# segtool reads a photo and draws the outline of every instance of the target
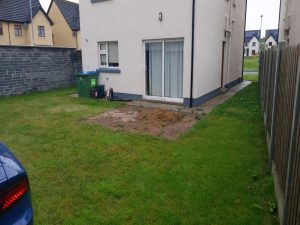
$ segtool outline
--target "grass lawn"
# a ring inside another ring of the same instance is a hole
[[[245,57],[244,60],[244,71],[258,71],[259,63],[259,57],[257,56],[253,56],[255,57]]]
[[[258,73],[256,74],[244,74],[243,79],[244,77],[244,80],[256,82],[258,82]]]
[[[28,170],[31,183],[36,225],[52,225],[60,224],[75,225],[79,224],[88,225],[135,225],[151,224],[160,225],[177,225],[181,224],[192,225],[266,225],[277,224],[277,217],[271,214],[269,205],[275,201],[272,178],[267,173],[267,149],[261,112],[258,105],[257,84],[252,84],[233,98],[217,108],[205,118],[198,122],[194,128],[176,141],[170,141],[143,135],[114,132],[99,126],[82,123],[82,118],[113,108],[119,107],[120,103],[109,103],[93,100],[84,100],[66,96],[75,91],[71,89],[31,94],[18,97],[12,97],[0,100],[0,140],[7,144]]]

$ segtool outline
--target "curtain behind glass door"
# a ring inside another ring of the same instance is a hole
[[[162,56],[163,50],[163,46],[162,42],[156,42],[154,43],[146,43],[146,94],[150,96],[155,96],[162,97],[162,87],[163,67],[163,60]]]
[[[182,98],[183,96],[183,42],[181,41],[174,41],[172,42],[165,42],[164,47],[164,82],[164,93],[165,91],[164,95],[165,97],[176,98]]]

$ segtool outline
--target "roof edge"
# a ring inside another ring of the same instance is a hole
[[[42,7],[43,6],[40,6],[38,11],[34,14],[32,18],[34,18],[39,11],[41,11],[50,23],[52,25],[54,25],[54,23],[45,11]]]
[[[5,22],[10,23],[8,22],[16,23],[25,24],[29,24],[32,22],[30,21],[25,21],[27,22],[22,21],[12,20],[0,20],[0,22]]]
[[[68,21],[62,11],[57,3],[56,2],[57,7],[63,16],[70,29],[73,31],[79,31],[80,30],[80,26],[79,29],[72,29]],[[49,6],[47,14],[48,15],[50,11],[51,6],[52,8],[53,2],[56,0],[51,0],[50,6]],[[79,4],[72,2],[68,1],[68,2],[73,3],[79,5]]]
[[[47,14],[49,14],[51,8],[54,0],[51,0],[50,4],[47,11]]]

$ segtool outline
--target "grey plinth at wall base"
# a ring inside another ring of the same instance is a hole
[[[221,88],[218,88],[204,95],[197,98],[192,99],[192,105],[193,107],[201,105],[213,98],[223,93]],[[225,85],[226,86],[224,87],[229,89],[233,87],[241,82],[241,78],[239,78]],[[188,98],[184,98],[184,106],[189,107],[190,105],[190,99]]]
[[[113,100],[135,100],[133,101],[139,100],[143,100],[143,96],[141,95],[132,94],[124,93],[120,93],[114,92],[113,95]]]
[[[75,82],[75,73],[82,71],[81,52],[74,49],[66,48],[35,47],[28,46],[0,46],[0,96],[18,95],[35,91],[44,91],[52,89],[74,86]]]
[[[229,89],[242,82],[242,78],[239,78],[225,85],[226,86],[224,87]]]
[[[221,88],[218,88],[198,98],[193,99],[192,102],[192,106],[195,107],[200,105],[221,94],[222,94]],[[114,100],[143,100],[143,96],[141,95],[134,94],[122,93],[114,92],[113,97]],[[226,85],[224,86],[229,89],[241,82],[241,78],[239,78],[235,80]],[[189,107],[190,105],[190,99],[188,98],[184,98],[183,106]]]
[[[196,98],[192,99],[192,105],[193,107],[198,106],[217,96],[222,93],[221,92],[219,88],[217,89],[216,89],[198,98]],[[184,106],[189,107],[190,105],[190,99],[188,98],[184,98]]]
[[[203,104],[215,97],[221,94],[222,94],[221,88],[218,88],[198,98],[193,99],[192,102],[192,106],[195,107]],[[141,95],[132,94],[124,93],[120,93],[114,92],[114,96],[113,99],[116,100],[143,100],[143,96]],[[240,77],[239,79],[233,81],[226,85],[227,88],[231,88],[233,87],[237,84],[241,82],[241,81]],[[189,107],[190,105],[190,99],[188,98],[184,98],[183,106]]]

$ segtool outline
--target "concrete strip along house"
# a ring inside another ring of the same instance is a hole
[[[292,45],[299,44],[300,42],[300,1],[298,0],[281,0],[280,20],[279,25],[279,41],[285,41],[289,44]]]
[[[267,47],[277,46],[278,42],[278,29],[273,29],[271,30],[266,30],[265,43]]]
[[[259,54],[260,46],[260,30],[250,30],[245,32],[244,43],[244,48],[245,48],[244,52],[244,56],[254,56],[258,54]]]
[[[48,46],[53,46],[52,35],[52,27],[53,23],[41,6],[39,0],[0,0],[0,45],[27,45]]]
[[[112,87],[115,99],[140,99],[164,101],[178,103],[192,107],[203,103],[220,93],[221,89],[225,87],[229,88],[240,82],[242,74],[243,43],[246,8],[246,0],[220,0],[216,1],[206,0],[88,0],[80,2],[80,15],[82,35],[83,67],[84,71],[99,71],[99,83],[104,84],[107,91]]]
[[[53,32],[53,36],[54,46],[81,49],[80,21],[79,16],[79,5],[76,3],[64,0],[52,0],[49,7],[48,11],[48,15],[54,23],[52,27]]]

